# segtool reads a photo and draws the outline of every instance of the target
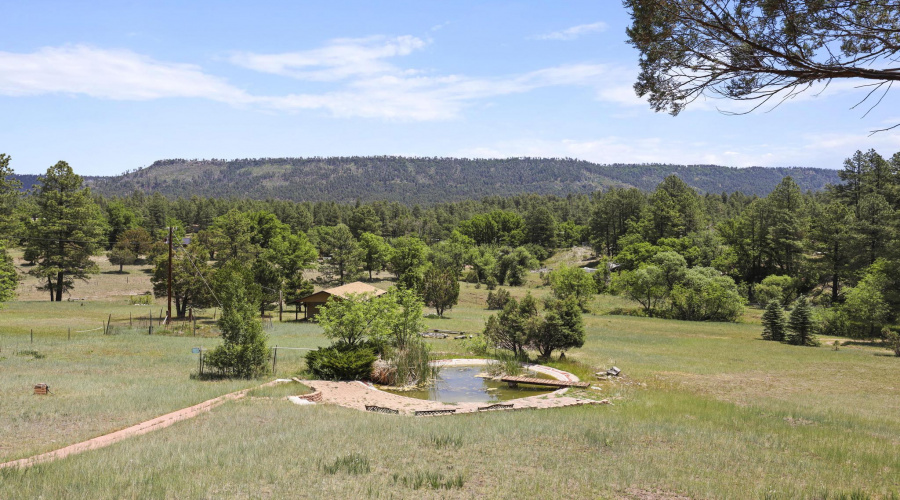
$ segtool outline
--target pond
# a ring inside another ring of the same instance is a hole
[[[481,402],[487,403],[514,399],[537,395],[548,394],[556,389],[522,385],[517,388],[509,388],[507,383],[476,377],[485,371],[485,366],[445,366],[440,369],[437,380],[430,387],[419,390],[405,391],[387,391],[402,396],[448,403]],[[529,371],[521,374],[528,377],[554,379],[548,375]]]

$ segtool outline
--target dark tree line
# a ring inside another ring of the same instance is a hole
[[[900,303],[897,283],[900,249],[897,244],[900,202],[900,153],[886,159],[873,150],[848,157],[836,183],[823,192],[804,191],[791,176],[780,178],[764,197],[740,193],[702,194],[675,175],[664,178],[651,193],[618,186],[589,194],[496,196],[424,206],[385,201],[351,203],[192,197],[169,199],[158,193],[107,197],[90,192],[65,163],[52,167],[33,191],[21,197],[9,186],[4,207],[10,214],[3,236],[11,245],[21,245],[55,299],[91,272],[89,256],[105,251],[121,267],[140,260],[155,262],[163,252],[167,226],[177,226],[177,241],[190,241],[177,258],[184,273],[210,272],[230,261],[242,262],[255,281],[254,300],[264,311],[279,295],[297,296],[313,286],[303,278],[303,270],[317,267],[324,277],[340,283],[388,270],[404,286],[446,296],[449,285],[424,280],[446,275],[489,286],[522,284],[527,273],[558,249],[587,244],[603,259],[603,277],[594,289],[621,291],[638,300],[649,314],[696,320],[735,319],[743,302],[766,304],[775,297],[788,307],[800,296],[808,296],[813,306],[824,306],[818,322],[831,332],[870,337],[896,322]],[[185,290],[177,312],[209,300],[202,290]],[[11,187],[12,174],[8,167],[4,180]],[[433,306],[442,310],[449,306],[439,299]],[[427,273],[433,267],[450,273]]]

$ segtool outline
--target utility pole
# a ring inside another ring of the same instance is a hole
[[[279,322],[283,322],[282,316],[283,312],[283,292],[280,288],[279,291]]]
[[[168,247],[168,273],[167,296],[168,303],[166,323],[167,325],[171,322],[172,316],[172,279],[173,257],[173,227],[169,226]]]

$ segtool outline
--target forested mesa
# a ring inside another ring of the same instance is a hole
[[[900,152],[887,159],[873,151],[856,153],[846,160],[839,181],[822,191],[804,191],[790,175],[775,183],[764,197],[739,192],[702,194],[676,175],[667,176],[649,193],[633,187],[610,187],[587,194],[495,196],[422,206],[389,201],[358,202],[261,200],[194,196],[173,198],[138,190],[123,196],[103,196],[92,192],[64,161],[50,168],[33,189],[21,196],[7,157],[3,155],[0,217],[5,245],[24,248],[25,272],[39,277],[50,299],[59,300],[95,272],[90,256],[105,253],[120,269],[139,261],[156,262],[155,293],[165,292],[167,227],[175,227],[174,288],[177,314],[212,303],[208,288],[194,278],[199,274],[212,284],[225,263],[238,261],[250,276],[249,299],[264,311],[280,294],[290,300],[313,290],[307,270],[317,269],[316,280],[343,283],[389,271],[403,287],[447,295],[446,279],[460,279],[490,287],[519,284],[558,249],[587,245],[596,252],[595,273],[559,269],[545,275],[546,283],[583,308],[593,293],[623,293],[637,302],[631,313],[687,320],[735,321],[748,303],[793,308],[799,297],[808,302],[812,333],[867,337],[888,336],[900,313],[900,247],[898,242],[900,191]],[[5,300],[10,298],[18,273],[4,250],[0,278]],[[431,302],[441,312],[453,304]]]

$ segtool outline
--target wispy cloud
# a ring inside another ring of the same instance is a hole
[[[566,29],[535,36],[534,39],[546,40],[569,41],[574,40],[582,36],[594,33],[603,32],[608,28],[607,24],[601,21],[593,23],[574,26]]]
[[[238,52],[229,59],[233,64],[257,71],[293,77],[304,80],[319,81],[334,81],[353,76],[368,75],[394,72],[398,70],[384,59],[408,55],[425,47],[429,42],[413,36],[403,36],[392,38],[375,36],[364,38],[342,39],[333,40],[324,47],[310,50],[272,54],[259,54],[247,52]]]
[[[522,74],[491,78],[474,78],[460,75],[434,76],[387,74],[351,80],[341,90],[320,94],[297,94],[269,100],[271,106],[283,109],[325,109],[337,116],[358,116],[417,121],[440,120],[456,118],[472,103],[491,98],[528,92],[540,88],[563,86],[578,86],[596,88],[597,99],[620,104],[633,104],[633,98],[624,98],[621,92],[606,92],[621,84],[624,75],[631,72],[617,67],[600,64],[577,64],[547,68]]]
[[[169,97],[198,97],[236,104],[249,102],[253,99],[243,91],[232,86],[222,79],[207,74],[194,65],[163,62],[126,50],[110,50],[81,45],[43,48],[33,53],[21,53],[0,52],[0,95],[20,96],[59,93],[68,94],[84,94],[92,97],[119,100],[145,100]]]
[[[607,136],[594,138],[549,140],[534,138],[507,141],[456,151],[455,156],[500,158],[530,156],[535,157],[571,157],[603,164],[628,163],[710,164],[739,167],[761,166],[774,167],[788,167],[793,166],[827,168],[840,168],[840,162],[834,160],[848,156],[862,143],[888,157],[900,148],[900,135],[885,135],[868,137],[864,134],[799,134],[790,145],[745,142],[728,144],[720,142],[671,140],[661,137],[634,138],[618,136]]]
[[[602,64],[575,64],[555,66],[518,74],[483,77],[460,75],[436,75],[432,71],[398,67],[393,60],[424,48],[429,43],[413,36],[334,40],[317,49],[279,54],[257,54],[246,52],[233,55],[231,62],[252,70],[297,79],[297,92],[279,95],[252,94],[194,65],[165,62],[126,50],[111,50],[82,45],[43,48],[31,53],[0,52],[0,95],[17,96],[49,94],[70,94],[117,100],[145,100],[176,97],[209,99],[230,104],[282,111],[322,110],[338,117],[362,117],[404,121],[430,121],[458,118],[468,106],[498,97],[529,92],[539,88],[572,86],[592,88],[598,100],[624,105],[637,102],[628,88],[634,69]],[[314,91],[304,82],[315,82]]]

